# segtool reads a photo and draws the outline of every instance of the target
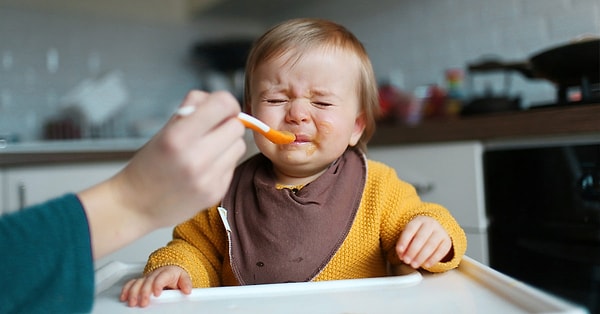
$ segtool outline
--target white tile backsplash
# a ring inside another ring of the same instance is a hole
[[[524,61],[541,50],[565,43],[583,33],[591,33],[600,36],[600,2],[596,0],[414,0],[389,0],[369,1],[370,6],[364,6],[359,10],[354,9],[344,0],[331,0],[317,3],[276,18],[281,19],[299,16],[315,16],[333,19],[345,25],[363,41],[371,57],[376,73],[380,77],[386,77],[390,71],[402,71],[407,89],[413,89],[419,86],[433,83],[444,84],[444,71],[449,68],[459,67],[466,68],[466,64],[486,55],[496,55],[507,61]],[[515,73],[512,86],[513,93],[522,95],[525,107],[555,100],[555,90],[549,82],[528,80]]]
[[[0,134],[17,134],[23,142],[42,138],[44,123],[55,115],[61,107],[61,98],[83,81],[101,74],[118,70],[123,74],[124,84],[128,91],[129,101],[109,123],[111,130],[104,136],[133,136],[131,129],[139,121],[165,121],[189,90],[200,86],[198,71],[190,65],[189,58],[192,46],[199,41],[228,34],[259,32],[251,22],[237,23],[238,31],[230,26],[234,23],[226,20],[203,21],[175,24],[135,21],[105,16],[93,16],[45,12],[34,10],[0,7],[0,55],[2,59],[0,66]]]
[[[140,119],[165,119],[189,89],[199,86],[199,76],[186,61],[191,45],[201,39],[215,38],[232,33],[260,34],[266,27],[289,17],[306,16],[330,18],[344,24],[363,41],[369,52],[377,75],[381,78],[387,77],[393,72],[402,72],[406,90],[433,83],[444,84],[444,71],[449,68],[463,67],[484,55],[494,54],[510,61],[524,60],[540,50],[564,43],[578,35],[585,33],[600,35],[600,2],[596,0],[388,0],[366,1],[329,0],[308,2],[287,12],[278,12],[267,19],[242,23],[236,20],[206,19],[187,24],[155,24],[89,16],[67,15],[30,10],[0,8],[0,133],[18,132],[24,140],[39,138],[43,122],[59,107],[57,103],[66,92],[88,77],[112,70],[122,70],[131,101],[119,114],[116,124],[124,134],[133,121]],[[553,86],[545,81],[534,82],[515,74],[512,87],[514,93],[521,94],[526,104],[552,101],[556,95]],[[48,71],[48,52],[51,63]]]

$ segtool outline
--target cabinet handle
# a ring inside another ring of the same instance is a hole
[[[417,194],[421,195],[429,193],[435,188],[435,185],[432,183],[418,184],[420,183],[414,183],[412,184],[415,189],[417,193]]]
[[[23,183],[19,183],[18,186],[18,192],[17,190],[18,196],[18,207],[19,209],[23,209],[26,205],[26,188],[24,184]]]

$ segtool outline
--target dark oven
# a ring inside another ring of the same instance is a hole
[[[585,306],[593,313],[600,313],[600,141],[576,144],[552,144],[526,148],[520,147],[488,150],[484,156],[486,206],[490,220],[489,237],[490,266],[517,279]]]

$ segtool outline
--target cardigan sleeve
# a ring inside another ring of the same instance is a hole
[[[191,276],[193,288],[218,286],[222,285],[223,262],[226,257],[228,246],[228,238],[216,206],[206,210],[201,211],[193,218],[175,227],[172,240],[165,246],[151,253],[145,268],[144,275],[164,266],[174,265],[182,268]]]
[[[467,241],[465,233],[448,209],[438,204],[421,201],[413,186],[399,179],[393,169],[373,161],[370,166],[376,173],[385,188],[381,189],[384,212],[382,222],[382,246],[391,260],[397,261],[397,257],[395,253],[395,245],[399,237],[401,232],[410,221],[417,216],[426,216],[431,217],[439,222],[451,238],[452,244],[452,249],[454,253],[452,259],[446,262],[439,262],[431,267],[423,269],[433,272],[443,272],[457,267],[466,251]]]
[[[74,194],[68,194],[63,197],[0,216],[0,250],[3,255],[0,264],[0,277],[7,286],[0,295],[0,313],[41,313],[89,312],[92,308],[94,296],[94,276],[93,261],[88,223],[82,205]]]

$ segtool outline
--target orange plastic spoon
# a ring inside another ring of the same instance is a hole
[[[295,141],[295,136],[292,132],[282,131],[276,130],[271,128],[263,122],[259,120],[254,117],[242,112],[238,113],[238,119],[243,123],[245,127],[249,128],[261,134],[267,138],[267,139],[276,144],[287,144],[291,143]],[[195,111],[195,107],[191,106],[183,106],[176,111],[179,116],[187,116]]]

